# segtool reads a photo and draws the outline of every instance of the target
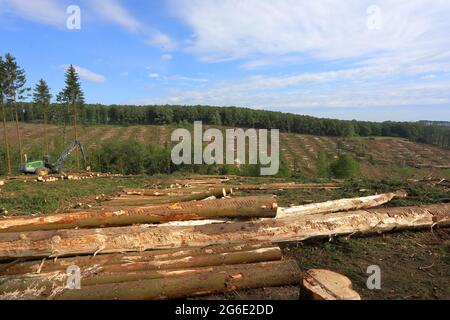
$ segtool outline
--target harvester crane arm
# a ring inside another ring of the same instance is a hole
[[[56,172],[60,173],[64,164],[64,163],[73,151],[77,148],[79,148],[81,152],[83,159],[85,165],[87,161],[83,146],[80,141],[76,140],[75,140],[72,145],[65,150],[58,159],[55,164],[54,169]]]

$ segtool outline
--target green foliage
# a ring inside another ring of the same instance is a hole
[[[80,105],[84,103],[84,94],[81,88],[80,80],[75,68],[73,65],[70,65],[67,70],[65,76],[65,86],[62,90],[57,97],[58,102],[69,105]]]
[[[316,170],[316,176],[319,178],[328,178],[330,175],[329,162],[327,153],[321,150],[317,158],[316,165],[317,169]]]
[[[170,156],[170,149],[166,147],[163,148],[159,146],[154,145],[150,145],[146,148],[145,165],[145,173],[152,175],[160,173],[165,173],[170,174],[172,171],[172,164]]]
[[[140,174],[144,172],[145,159],[145,155],[143,146],[133,141],[108,141],[95,150],[91,159],[91,166],[94,171],[109,172],[125,174]]]
[[[36,85],[34,89],[33,96],[33,102],[37,105],[42,106],[46,106],[50,104],[50,99],[51,101],[52,95],[50,94],[50,90],[46,82],[42,79],[40,79],[38,83]]]
[[[21,100],[25,98],[25,94],[29,89],[25,87],[26,81],[25,70],[19,67],[15,58],[11,54],[7,53],[4,60],[2,64],[2,77],[3,81],[2,90],[7,102],[11,102],[15,103],[17,100]]]
[[[343,155],[339,156],[340,157],[330,164],[330,170],[335,178],[344,179],[350,179],[356,177],[359,173],[359,164],[352,156],[348,154]]]
[[[409,178],[414,175],[414,169],[408,166],[404,166],[400,168],[399,169],[399,173],[402,178]]]

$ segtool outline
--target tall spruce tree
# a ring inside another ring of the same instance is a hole
[[[84,94],[81,88],[80,79],[78,75],[74,66],[70,65],[67,70],[65,74],[65,86],[63,90],[58,94],[57,98],[58,102],[65,104],[68,108],[72,110],[73,123],[75,136],[75,140],[78,140],[78,131],[77,127],[78,115],[78,108],[84,104]],[[79,171],[79,155],[77,150],[76,152],[77,168]]]
[[[2,56],[0,56],[0,103],[2,115],[5,150],[5,161],[8,174],[11,174],[11,165],[9,149],[9,145],[7,137],[6,118],[6,112],[5,108],[6,98],[6,76],[5,63]]]
[[[30,89],[25,87],[26,81],[26,77],[24,69],[20,68],[17,63],[15,58],[11,54],[7,53],[5,56],[4,66],[6,78],[5,85],[5,91],[7,103],[11,104],[13,108],[15,113],[16,129],[18,140],[20,156],[20,161],[23,161],[23,153],[21,137],[19,125],[19,116],[18,112],[17,101],[25,98],[28,90]]]
[[[48,115],[48,111],[50,103],[52,96],[50,92],[49,88],[46,82],[41,78],[36,85],[33,94],[33,103],[42,109],[44,121],[44,139],[45,153],[49,155],[49,148],[47,132]]]

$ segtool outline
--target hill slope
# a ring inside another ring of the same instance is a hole
[[[325,152],[329,159],[336,158],[339,154],[348,153],[359,159],[363,175],[370,178],[395,177],[422,177],[434,174],[446,176],[450,175],[450,150],[412,142],[404,139],[380,137],[374,138],[349,138],[316,136],[287,133],[281,133],[280,142],[280,149],[282,160],[289,166],[291,170],[300,172],[306,176],[314,176],[316,168],[316,160],[320,152]],[[141,143],[161,145],[170,140],[170,134],[177,127],[168,125],[159,126],[155,125],[123,126],[101,125],[79,127],[79,137],[88,152],[97,146],[109,140],[127,140],[131,139]],[[43,147],[44,125],[21,123],[21,134],[25,153]],[[65,144],[62,140],[64,131],[62,126],[50,125],[47,130],[50,143],[50,151],[58,145],[68,144],[73,137],[73,131],[72,127],[67,127],[65,135]],[[7,135],[11,145],[17,145],[17,137],[14,123],[7,123]],[[3,128],[0,126],[0,137],[3,137]]]

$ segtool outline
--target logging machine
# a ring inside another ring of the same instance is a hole
[[[20,172],[27,174],[36,174],[40,176],[44,176],[50,173],[61,173],[64,164],[72,152],[79,148],[81,152],[83,158],[84,166],[88,171],[90,167],[86,167],[87,161],[83,146],[80,141],[76,140],[59,156],[56,162],[51,162],[51,159],[49,155],[44,156],[43,160],[28,162],[26,162],[20,166]]]

